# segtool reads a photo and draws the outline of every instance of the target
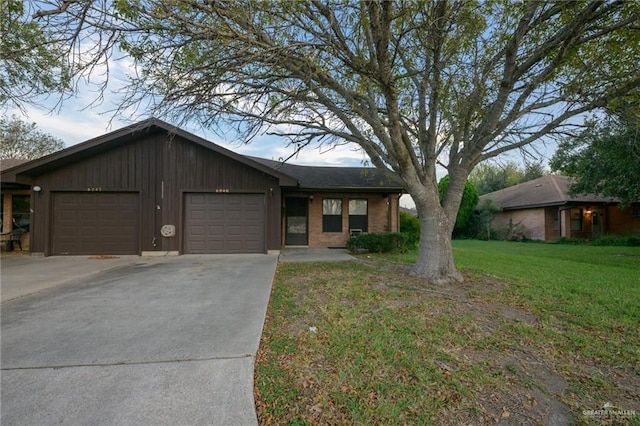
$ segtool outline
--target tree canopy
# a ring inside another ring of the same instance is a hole
[[[140,108],[178,123],[191,119],[225,133],[232,126],[247,140],[260,131],[281,135],[299,148],[312,143],[356,143],[377,167],[390,169],[399,174],[416,204],[422,223],[419,255],[413,272],[436,281],[461,280],[453,264],[450,239],[467,177],[476,164],[513,149],[521,149],[540,138],[565,134],[575,126],[572,118],[603,106],[640,87],[640,12],[634,2],[602,1],[551,2],[498,0],[352,1],[272,1],[120,0],[68,1],[40,0],[35,18],[76,52],[73,69],[106,69],[123,52],[135,62],[129,85],[119,105],[120,111]],[[446,168],[451,181],[441,202],[435,173],[438,164]]]
[[[4,116],[0,118],[0,159],[24,159],[28,160],[35,159],[54,152],[64,148],[65,146],[64,142],[52,136],[37,129],[36,123],[28,123],[15,116],[8,118]]]
[[[21,108],[41,95],[53,92],[63,92],[69,89],[70,76],[65,69],[67,64],[65,54],[57,40],[45,27],[29,19],[29,15],[22,0],[0,0],[0,107],[7,107],[14,106]]]
[[[547,173],[541,161],[525,163],[523,167],[512,161],[511,161],[503,164],[495,163],[481,163],[470,174],[469,179],[476,187],[480,195],[486,194],[492,192],[538,178],[543,176]]]
[[[551,163],[553,169],[576,178],[576,182],[570,186],[570,194],[590,194],[595,193],[620,199],[623,205],[640,201],[640,111],[636,105],[635,110],[627,106],[622,114],[611,114],[604,120],[591,121],[586,129],[576,137],[568,137],[560,143]]]

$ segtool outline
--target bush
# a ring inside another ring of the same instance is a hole
[[[510,218],[508,226],[497,231],[498,235],[499,235],[498,239],[505,240],[522,242],[527,240],[527,238],[524,226],[519,222],[515,223]]]
[[[400,212],[400,232],[406,235],[406,243],[407,247],[411,249],[418,247],[420,236],[420,220],[416,217],[408,213],[404,212]]]
[[[635,247],[640,246],[640,236],[636,235],[618,236],[612,235],[608,235],[596,239],[591,242],[591,245],[598,246],[624,246]]]
[[[608,235],[606,236],[600,237],[594,240],[590,241],[583,239],[570,239],[562,237],[555,241],[556,244],[575,245],[607,246],[617,246],[640,247],[640,235],[632,235],[622,236]]]
[[[387,233],[369,233],[354,237],[347,241],[347,249],[352,252],[365,251],[372,253],[405,252],[408,250],[407,243],[407,235],[399,232]]]
[[[466,181],[454,228],[454,233],[463,233],[468,221],[475,210],[479,200],[478,191],[471,181]],[[439,181],[438,186],[440,197],[440,201],[442,202],[448,189],[449,181],[449,176],[447,175]]]
[[[556,244],[567,245],[582,245],[586,244],[586,240],[578,239],[572,239],[564,237],[559,237],[555,242]]]

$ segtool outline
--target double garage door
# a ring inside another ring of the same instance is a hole
[[[53,211],[51,229],[51,255],[119,254],[140,254],[140,198],[138,193],[78,192],[53,193]],[[184,200],[183,253],[213,254],[218,253],[261,253],[265,251],[265,219],[264,196],[260,194],[187,193]]]

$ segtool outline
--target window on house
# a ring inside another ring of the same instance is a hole
[[[571,231],[582,231],[583,227],[583,209],[571,209],[570,212],[570,227]]]
[[[368,232],[368,204],[367,199],[350,199],[349,202],[349,230],[358,229],[363,231],[361,232]]]
[[[342,232],[342,199],[323,199],[323,232]]]
[[[19,227],[26,231],[29,231],[30,221],[30,195],[12,195],[12,217],[13,223],[14,228]]]

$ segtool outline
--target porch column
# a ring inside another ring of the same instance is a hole
[[[561,232],[560,237],[570,238],[570,225],[571,227],[570,218],[570,209],[563,209],[561,210],[560,211],[560,222]]]

